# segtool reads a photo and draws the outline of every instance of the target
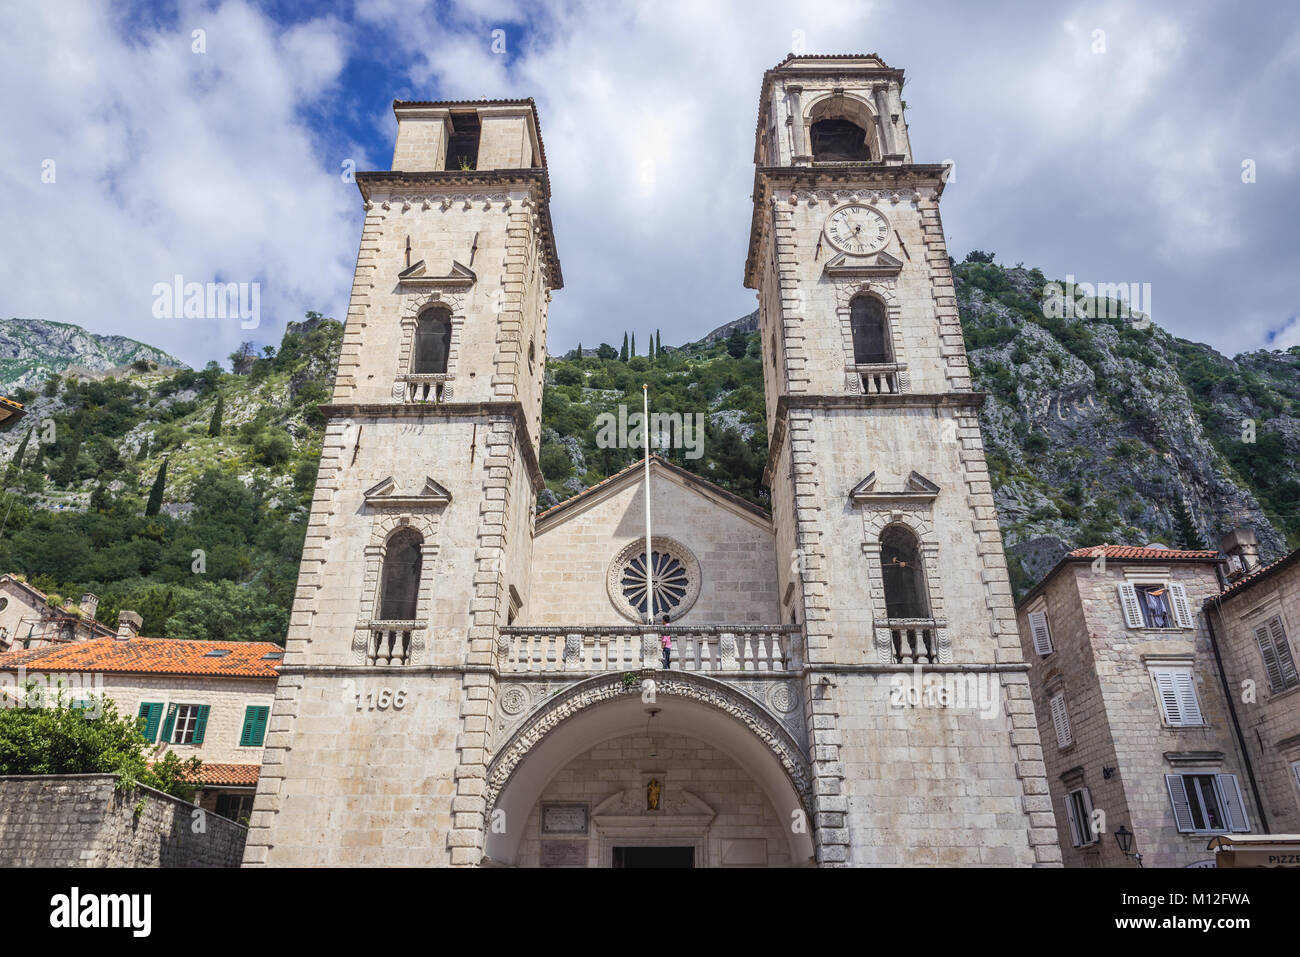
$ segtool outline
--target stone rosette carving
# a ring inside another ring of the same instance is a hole
[[[662,672],[654,675],[656,694],[692,700],[718,709],[741,723],[765,745],[781,765],[787,778],[807,810],[812,807],[812,774],[801,748],[792,736],[770,712],[754,699],[716,679],[697,674]],[[590,708],[640,691],[639,684],[626,685],[622,673],[613,673],[584,680],[541,702],[501,745],[488,766],[485,795],[489,814],[514,772],[535,747],[564,721]]]

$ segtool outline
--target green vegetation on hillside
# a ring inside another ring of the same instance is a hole
[[[33,433],[21,462],[10,471],[0,539],[0,569],[22,574],[37,588],[74,599],[87,590],[100,596],[99,620],[112,623],[124,607],[142,614],[144,634],[172,637],[283,641],[314,483],[324,422],[317,406],[327,399],[342,332],[341,324],[310,313],[307,322],[290,327],[278,350],[268,347],[243,376],[224,372],[214,362],[202,371],[134,370],[129,377],[79,381],[55,378],[46,398],[32,407]],[[52,431],[53,442],[37,443]]]

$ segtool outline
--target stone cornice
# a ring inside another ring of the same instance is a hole
[[[417,195],[421,193],[475,192],[524,185],[537,190],[536,208],[540,223],[544,259],[546,263],[549,289],[563,288],[563,280],[549,207],[550,195],[549,177],[544,167],[512,170],[383,171],[356,172],[355,179],[364,202],[370,203],[373,190],[384,189],[408,195]]]
[[[355,403],[329,403],[318,406],[326,418],[360,417],[383,418],[416,418],[426,416],[450,418],[455,417],[478,417],[509,416],[513,418],[516,431],[516,445],[521,451],[535,492],[539,493],[545,487],[536,452],[532,445],[526,416],[521,403],[513,401],[487,401],[489,402],[406,404]]]
[[[813,409],[938,408],[980,408],[986,399],[986,392],[910,393],[856,395],[782,394],[778,399],[774,417],[774,424],[769,440],[769,453],[763,476],[763,484],[771,489],[772,471],[785,438],[788,417],[790,410]]]

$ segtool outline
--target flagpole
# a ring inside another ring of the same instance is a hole
[[[647,609],[648,619],[652,624],[655,620],[654,589],[654,572],[652,562],[652,549],[650,461],[650,443],[649,439],[650,423],[648,408],[648,384],[643,384],[643,416],[645,467],[646,565]]]

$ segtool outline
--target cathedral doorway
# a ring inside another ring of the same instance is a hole
[[[694,847],[617,846],[613,849],[612,867],[617,868],[694,868]]]
[[[684,687],[676,695],[664,694],[670,680],[661,678],[657,699],[649,705],[637,693],[616,693],[603,698],[599,683],[573,690],[574,697],[593,690],[593,703],[576,710],[561,700],[538,709],[519,731],[504,740],[488,778],[504,782],[490,804],[484,852],[489,864],[530,867],[785,867],[811,864],[814,844],[805,805],[772,741],[780,735],[769,727],[764,738],[722,707],[689,698]]]

